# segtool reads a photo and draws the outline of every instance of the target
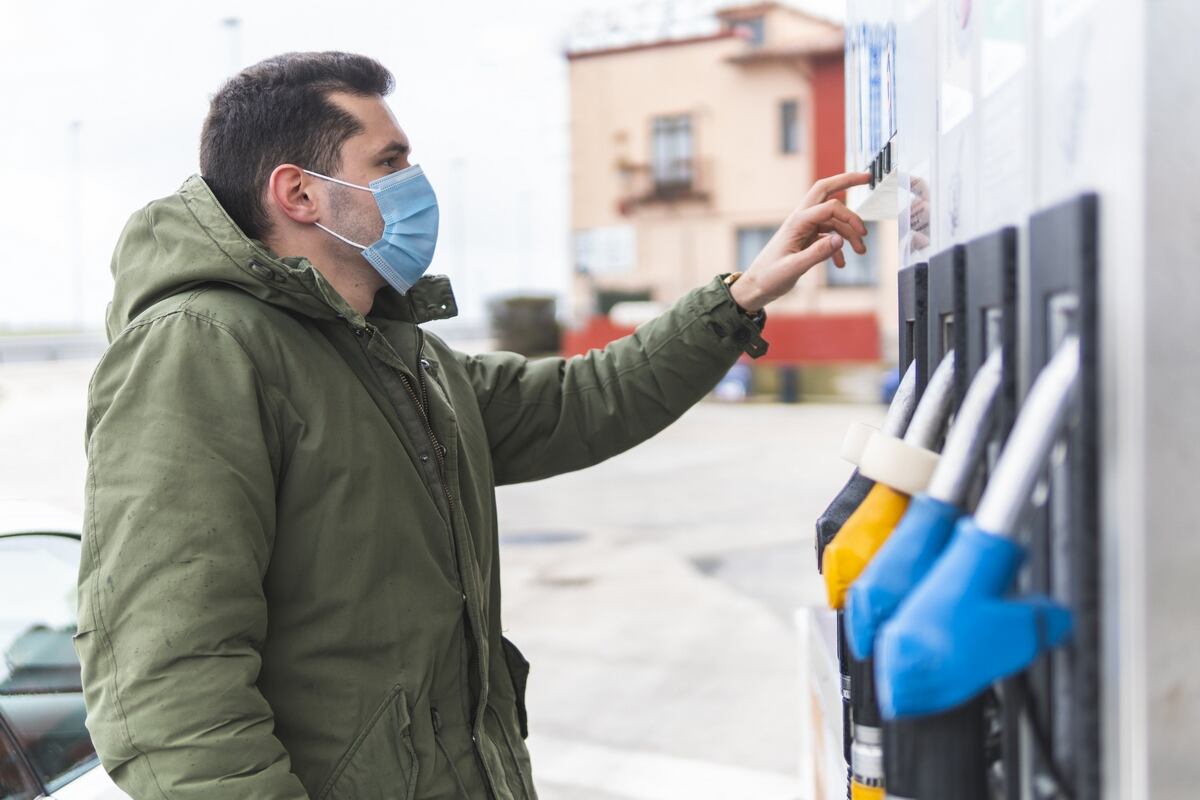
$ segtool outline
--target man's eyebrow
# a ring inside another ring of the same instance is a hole
[[[395,140],[390,142],[379,151],[378,155],[381,156],[392,154],[401,155],[407,154],[411,148],[408,143]]]

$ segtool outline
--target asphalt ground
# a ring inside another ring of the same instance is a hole
[[[856,419],[878,424],[883,410],[876,406],[748,403],[729,405],[706,400],[653,440],[589,470],[498,490],[502,545],[504,627],[532,663],[528,694],[534,774],[542,800],[796,800],[804,797],[799,785],[800,686],[793,609],[823,600],[813,552],[813,521],[850,473],[837,454],[845,428]],[[95,362],[88,360],[0,365],[0,496],[41,500],[77,513],[82,507],[86,386]]]

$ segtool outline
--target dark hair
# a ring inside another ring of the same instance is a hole
[[[329,175],[340,170],[342,143],[363,130],[359,120],[327,99],[331,92],[344,92],[362,96],[390,94],[395,78],[384,66],[369,57],[341,52],[310,52],[280,54],[247,68],[228,80],[212,99],[201,133],[200,172],[222,206],[248,236],[261,239],[271,231],[263,199],[269,175],[278,164],[291,163]]]

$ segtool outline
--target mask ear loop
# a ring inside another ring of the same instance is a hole
[[[351,183],[343,180],[317,173],[307,169],[303,169],[303,172],[316,177],[353,188],[373,193],[375,192],[369,187]]]
[[[307,169],[303,169],[304,172],[313,176],[349,187],[374,193],[372,189],[318,173]],[[366,246],[353,241],[339,234],[318,222],[313,222],[317,227],[345,243],[362,250],[368,249]]]
[[[361,250],[367,250],[366,246],[355,242],[339,234],[318,222],[312,223],[322,230],[342,241]]]

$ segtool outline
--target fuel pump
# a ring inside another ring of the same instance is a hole
[[[1073,626],[1069,611],[1045,597],[1031,596],[1015,599],[1008,597],[1026,552],[1013,538],[1020,517],[1072,406],[1080,375],[1079,338],[1067,336],[1033,385],[973,517],[959,519],[947,549],[877,634],[875,648],[880,707],[886,719],[926,717],[922,723],[945,740],[963,735],[961,715],[953,713],[998,680],[1024,670],[1040,653],[1065,641]],[[946,763],[932,757],[919,767],[924,772],[945,771]],[[922,796],[921,800],[948,800],[956,794]]]
[[[959,364],[956,421],[933,471],[950,478],[956,437],[984,440],[965,492],[931,477],[878,551],[846,552],[845,528],[822,559],[830,601],[844,590],[845,650],[873,659],[883,725],[884,789],[897,799],[1044,800],[1193,796],[1195,765],[1191,743],[1200,740],[1200,690],[1178,638],[1198,617],[1190,570],[1200,548],[1188,533],[1200,495],[1185,485],[1197,468],[1196,429],[1198,317],[1188,306],[1198,287],[1180,232],[1195,229],[1194,160],[1181,156],[1196,137],[1185,99],[1197,73],[1186,34],[1198,4],[1046,1],[845,0],[846,169],[871,171],[872,183],[848,191],[846,205],[885,230],[899,308],[893,338],[902,364],[917,360],[919,395],[951,342]],[[819,613],[807,675],[821,707],[811,723],[828,740],[836,723],[830,615]],[[973,382],[996,347],[1002,348],[1001,384],[985,432],[968,423]],[[939,748],[966,740],[985,756],[966,761]],[[822,758],[811,793],[828,798],[830,764]],[[861,477],[875,479],[866,444],[858,461]],[[906,782],[908,763],[922,774]]]

